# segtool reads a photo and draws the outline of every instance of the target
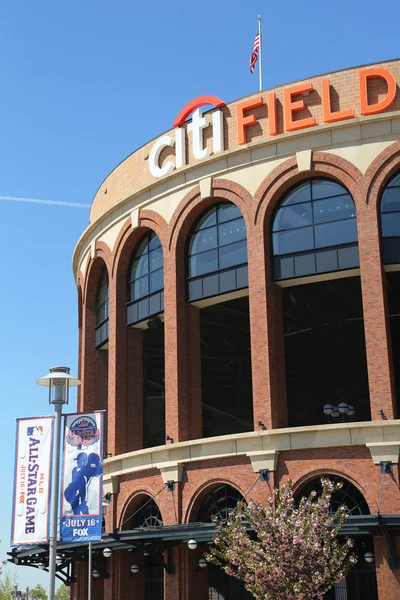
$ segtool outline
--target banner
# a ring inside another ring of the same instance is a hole
[[[62,466],[61,509],[61,542],[88,542],[101,540],[102,528],[102,508],[103,438],[103,411],[96,412],[64,415],[64,438]]]
[[[49,524],[51,476],[52,436],[52,416],[49,417],[27,418],[17,419],[16,428],[16,445],[11,540],[11,546],[28,545],[49,542]]]

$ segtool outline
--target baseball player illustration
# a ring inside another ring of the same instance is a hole
[[[84,452],[80,452],[74,460],[77,462],[77,466],[72,470],[72,477],[71,481],[64,491],[64,498],[71,506],[74,515],[84,515],[91,514],[90,508],[91,492],[90,485],[93,478],[102,475],[103,467],[100,457],[97,453],[91,453],[88,455]]]

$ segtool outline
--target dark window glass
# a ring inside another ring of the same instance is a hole
[[[231,245],[223,247],[219,249],[219,255],[220,269],[224,269],[235,265],[242,264],[247,262],[247,245],[246,241],[242,241]]]
[[[132,299],[137,300],[135,299],[141,298],[149,293],[149,283],[148,278],[149,277],[145,276],[134,281],[134,294]]]
[[[187,291],[189,301],[211,296],[242,288],[248,286],[247,277],[242,276],[238,277],[238,268],[247,264],[247,252],[246,229],[245,223],[239,209],[232,203],[224,202],[213,207],[200,217],[194,228],[188,244],[187,272],[188,276]],[[225,273],[225,269],[230,269],[229,274]]]
[[[337,247],[345,245],[357,246],[356,212],[353,199],[344,187],[336,182],[320,179],[313,179],[302,184],[287,193],[277,211],[272,226],[273,272],[274,279],[278,280],[309,275],[343,269],[345,264],[353,261],[338,260]],[[320,248],[332,248],[332,253],[321,255],[316,251]],[[359,256],[354,251],[350,256]]]
[[[163,254],[162,249],[160,246],[159,248],[154,250],[150,252],[149,256],[149,260],[150,264],[149,265],[150,271],[154,271],[163,267]]]
[[[314,245],[313,232],[312,226],[299,229],[279,232],[273,234],[273,253],[276,255],[288,254],[312,249]]]
[[[104,320],[108,318],[109,281],[108,280],[108,275],[106,267],[103,267],[100,277],[97,290],[96,299],[96,325],[101,324]]]
[[[201,229],[204,229],[213,225],[216,225],[217,221],[216,220],[216,208],[212,208],[204,215],[200,218],[196,225],[195,224],[194,230],[197,231]]]
[[[107,270],[105,266],[104,266],[101,272],[97,289],[96,300],[96,307],[95,311],[96,315],[95,340],[95,345],[97,349],[106,343],[108,339],[108,328],[109,306],[109,283]]]
[[[197,254],[217,247],[217,227],[212,227],[204,230],[205,231],[201,230],[193,235],[190,242],[189,247],[189,255]]]
[[[315,226],[315,247],[319,248],[346,244],[358,241],[357,240],[357,229],[355,219],[323,224]]]
[[[236,242],[240,240],[246,240],[246,228],[243,219],[236,219],[236,220],[219,225],[218,230],[218,236],[219,246],[224,246]]]
[[[243,218],[240,211],[234,204],[230,204],[220,204],[218,212],[218,222],[220,223],[239,218]]]
[[[381,221],[382,249],[383,264],[395,264],[400,262],[400,256],[399,252],[400,244],[400,173],[394,176],[389,182],[383,192],[380,205]]]
[[[400,212],[398,213],[390,213],[382,214],[381,218],[382,232],[383,237],[400,237]]]
[[[196,255],[189,257],[189,277],[197,276],[214,271],[218,270],[218,252],[216,249]]]
[[[392,212],[396,211],[400,211],[400,187],[396,188],[387,188],[384,192],[382,196],[381,207],[381,212],[384,213]]]
[[[317,201],[313,203],[313,215],[315,224],[352,218],[356,217],[354,203],[350,195],[346,195]]]
[[[134,260],[131,268],[130,279],[133,280],[137,279],[142,276],[146,275],[149,269],[148,255],[146,254],[141,256],[138,260]]]
[[[301,184],[294,189],[288,196],[285,202],[286,206],[293,204],[306,202],[310,201],[311,197],[311,189],[310,182],[306,182]]]
[[[332,181],[326,180],[314,180],[311,182],[312,190],[312,196],[314,200],[325,198],[332,196],[342,195],[347,191],[339,184]]]
[[[150,291],[151,293],[159,290],[163,288],[163,269],[160,269],[150,274]]]
[[[285,207],[278,211],[273,227],[273,231],[278,231],[302,227],[312,225],[311,203],[296,204],[291,206]]]
[[[164,283],[163,253],[160,241],[157,235],[153,233],[148,233],[143,239],[132,256],[128,274],[127,291],[128,300],[127,315],[127,323],[131,324],[149,317],[163,310],[163,303],[160,296]],[[152,296],[156,294],[156,299]]]

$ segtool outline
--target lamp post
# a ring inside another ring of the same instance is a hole
[[[52,466],[52,476],[53,486],[51,502],[50,523],[49,564],[50,583],[49,584],[49,600],[54,600],[55,594],[56,563],[57,531],[59,496],[60,447],[62,406],[69,403],[69,387],[79,386],[81,382],[72,376],[68,367],[58,366],[49,369],[49,374],[41,379],[37,380],[38,384],[49,388],[49,404],[54,404],[54,444]]]

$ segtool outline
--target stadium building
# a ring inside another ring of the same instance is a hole
[[[400,597],[400,494],[399,490],[400,402],[400,61],[395,60],[315,77],[262,92],[228,104],[213,96],[201,96],[179,110],[171,130],[128,156],[102,183],[91,206],[90,223],[76,246],[72,263],[79,293],[79,410],[105,409],[106,413],[104,492],[109,500],[102,542],[94,544],[95,600],[240,600],[250,597],[241,584],[201,560],[213,536],[212,515],[223,517],[242,498],[265,501],[272,489],[290,478],[298,495],[317,489],[322,475],[344,482],[333,507],[345,502],[350,514],[342,533],[353,535],[359,560],[353,572],[325,597],[340,600],[394,600]],[[63,554],[71,563],[72,598],[87,599],[87,547],[64,547]],[[20,552],[22,564],[29,553]]]

